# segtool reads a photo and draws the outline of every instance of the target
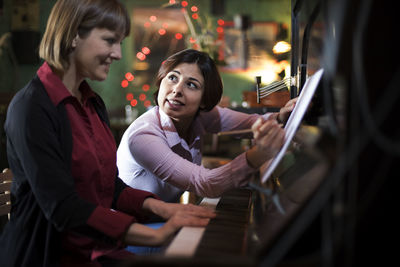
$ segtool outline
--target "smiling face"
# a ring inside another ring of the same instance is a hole
[[[186,129],[189,127],[201,104],[204,91],[204,78],[198,66],[194,63],[191,64],[183,63],[178,65],[169,72],[167,74],[161,81],[157,101],[159,106],[173,121],[177,130],[182,129]]]
[[[115,60],[121,59],[121,45],[122,37],[117,32],[106,29],[94,28],[84,39],[78,36],[73,41],[72,47],[74,48],[71,59],[76,67],[77,75],[82,78],[88,78],[92,80],[96,80],[101,81],[106,79],[108,74],[111,63]]]

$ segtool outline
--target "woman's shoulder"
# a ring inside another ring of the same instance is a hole
[[[40,80],[36,75],[32,80],[15,94],[9,105],[9,110],[29,109],[27,110],[34,109],[43,109],[43,107],[54,108],[45,90],[43,85]]]
[[[152,133],[160,132],[161,130],[160,118],[158,110],[158,107],[156,106],[147,111],[141,115],[131,123],[131,124],[126,131],[130,135],[136,135]]]
[[[159,121],[159,117],[158,106],[157,106],[148,110],[132,122],[132,125],[136,125],[137,126],[145,124],[151,124],[153,125],[158,123]]]

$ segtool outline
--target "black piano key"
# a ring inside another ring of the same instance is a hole
[[[246,189],[242,189],[238,190],[233,190],[222,195],[220,200],[216,207],[217,218],[212,219],[206,229],[195,253],[195,257],[226,255],[239,255],[244,253],[250,208],[251,191]]]

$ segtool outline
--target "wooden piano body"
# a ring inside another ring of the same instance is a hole
[[[215,205],[220,216],[204,229],[194,229],[201,233],[199,242],[192,236],[186,236],[190,252],[177,251],[167,246],[163,255],[137,256],[123,266],[351,266],[384,266],[392,263],[396,255],[395,251],[398,238],[395,233],[398,226],[395,184],[398,178],[400,166],[399,140],[400,132],[398,120],[400,105],[395,105],[399,98],[398,81],[400,77],[400,54],[396,43],[390,38],[397,32],[396,11],[388,0],[292,0],[292,75],[299,78],[298,86],[291,89],[291,93],[301,90],[306,77],[322,66],[325,71],[308,116],[303,123],[315,126],[321,134],[314,143],[300,142],[303,146],[296,150],[294,156],[288,155],[289,165],[283,164],[282,172],[265,184],[257,183],[257,176],[253,187],[225,193],[220,200],[207,200],[209,205]],[[372,118],[366,115],[365,104],[371,109]],[[184,228],[175,238],[188,230]],[[173,239],[170,246],[175,247]]]

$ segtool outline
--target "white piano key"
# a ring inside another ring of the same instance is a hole
[[[166,250],[165,253],[166,256],[170,256],[189,257],[193,256],[199,243],[206,228],[204,227],[183,227],[178,233],[173,240]],[[211,208],[215,210],[220,198],[204,198],[199,205]]]

